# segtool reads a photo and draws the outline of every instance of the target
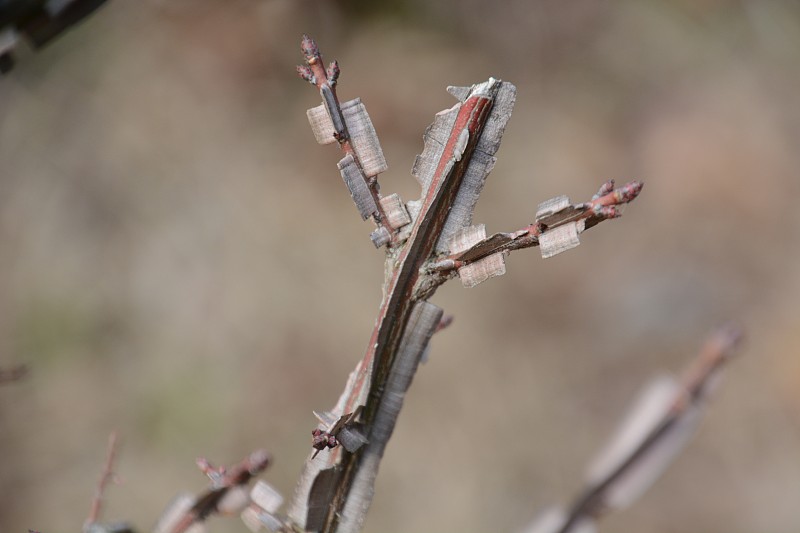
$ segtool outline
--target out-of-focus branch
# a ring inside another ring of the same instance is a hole
[[[646,491],[683,448],[698,424],[706,396],[723,364],[730,358],[741,337],[739,329],[730,325],[719,329],[710,336],[700,352],[679,380],[664,378],[657,380],[649,387],[609,444],[589,469],[587,486],[566,512],[555,508],[542,515],[526,529],[526,533],[575,533],[579,531],[593,531],[593,522],[609,511],[626,507]]]
[[[119,443],[117,432],[113,431],[109,436],[106,453],[105,462],[100,476],[98,480],[88,516],[84,523],[83,530],[84,533],[134,533],[133,527],[126,522],[101,522],[102,509],[105,493],[109,483],[117,483],[117,477],[113,470],[118,451]]]
[[[0,368],[0,384],[10,383],[22,379],[28,372],[28,368],[25,364],[21,364],[8,368]]]
[[[118,438],[116,430],[109,435],[105,464],[97,484],[95,494],[85,524],[84,528],[99,521],[101,513],[104,493],[108,484],[115,479],[115,475],[113,471],[113,466],[117,452]]]
[[[230,467],[214,467],[204,458],[198,458],[197,463],[199,468],[211,481],[210,489],[195,498],[190,495],[179,495],[164,513],[154,529],[154,533],[185,533],[194,525],[203,522],[211,515],[217,513],[225,515],[236,514],[245,509],[250,502],[250,498],[247,492],[247,486],[250,480],[265,470],[271,462],[271,455],[265,450],[256,450],[240,462]]]

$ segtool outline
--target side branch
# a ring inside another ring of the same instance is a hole
[[[340,73],[338,62],[334,60],[326,70],[323,65],[322,56],[316,43],[312,38],[304,34],[301,43],[301,49],[307,65],[297,67],[298,75],[319,89],[324,109],[331,126],[330,134],[339,144],[346,157],[338,164],[364,219],[372,216],[378,228],[372,240],[378,246],[385,244],[396,233],[388,218],[380,197],[377,176],[371,173],[386,170],[384,165],[371,172],[356,149],[344,114],[336,92],[336,86]],[[371,123],[367,128],[361,120],[354,120],[354,126],[360,129],[371,129]],[[366,201],[364,194],[372,200]],[[329,142],[325,139],[317,139],[323,142]]]
[[[620,207],[634,200],[642,190],[643,183],[635,181],[629,183],[618,189],[613,189],[614,179],[603,184],[592,200],[584,203],[566,206],[558,212],[550,214],[531,224],[514,232],[494,234],[463,251],[430,261],[423,268],[428,275],[426,283],[419,286],[420,298],[454,276],[457,270],[499,253],[506,254],[516,250],[539,246],[542,235],[552,231],[573,224],[581,223],[580,232],[595,226],[605,220],[617,218],[623,216]]]

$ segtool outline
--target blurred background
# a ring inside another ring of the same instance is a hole
[[[378,132],[391,170],[381,177],[382,191],[414,200],[420,191],[409,171],[434,113],[455,103],[444,88],[500,77],[518,85],[517,105],[474,219],[492,232],[514,230],[533,221],[537,203],[561,193],[582,202],[607,178],[644,180],[644,192],[622,217],[584,234],[582,247],[544,262],[535,249],[510,255],[507,275],[466,291],[456,280],[441,288],[432,301],[456,317],[452,326],[434,338],[431,360],[418,373],[380,474],[367,532],[514,531],[548,505],[567,501],[581,488],[583,471],[645,383],[660,372],[681,372],[712,328],[731,318],[743,324],[748,336],[689,448],[637,505],[602,522],[602,531],[630,532],[796,532],[800,526],[800,329],[797,314],[800,297],[800,149],[800,3],[764,1],[465,1],[113,0],[40,53],[19,48],[16,68],[0,80],[0,366],[27,363],[32,372],[22,381],[0,387],[0,531],[78,532],[88,511],[110,431],[119,430],[123,443],[116,470],[124,482],[109,489],[105,519],[127,519],[146,532],[175,493],[207,486],[194,457],[231,464],[259,446],[269,448],[277,461],[264,477],[290,497],[316,422],[310,411],[331,408],[367,343],[381,296],[382,254],[374,249],[337,171],[338,149],[316,145],[304,114],[320,97],[294,73],[302,31],[315,36],[326,60],[340,60],[340,98],[362,97]],[[213,519],[213,532],[245,531],[239,519]]]

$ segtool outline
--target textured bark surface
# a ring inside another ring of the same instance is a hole
[[[403,399],[429,339],[441,320],[441,310],[425,302],[442,283],[457,273],[466,287],[474,286],[490,278],[505,273],[504,254],[513,249],[538,245],[541,238],[548,243],[547,258],[577,245],[577,234],[569,246],[558,245],[560,235],[586,226],[587,219],[598,221],[619,216],[614,206],[632,201],[642,188],[637,182],[616,191],[606,183],[592,202],[571,206],[565,196],[549,203],[539,222],[514,233],[486,238],[485,225],[470,226],[475,207],[487,177],[495,165],[497,153],[517,95],[513,84],[492,78],[470,87],[451,87],[447,90],[459,101],[452,107],[437,114],[425,133],[423,150],[414,163],[412,172],[421,186],[421,197],[402,208],[398,196],[379,197],[376,178],[366,169],[386,170],[385,163],[374,165],[377,137],[360,100],[340,106],[321,66],[323,60],[315,43],[305,36],[302,46],[308,65],[297,69],[303,78],[320,88],[324,96],[323,104],[307,112],[317,141],[326,144],[334,137],[346,154],[338,166],[362,218],[372,217],[377,227],[371,238],[377,247],[386,246],[386,271],[383,300],[365,356],[357,365],[331,414],[339,417],[363,407],[361,419],[369,443],[351,455],[339,447],[309,454],[291,506],[290,517],[299,527],[311,530],[351,532],[360,530],[372,500],[378,468],[402,407]],[[345,109],[362,109],[354,119]],[[358,142],[356,133],[371,140]]]

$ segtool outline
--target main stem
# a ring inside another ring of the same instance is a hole
[[[362,468],[362,458],[379,448],[379,455],[386,443],[372,437],[371,429],[375,421],[375,416],[383,397],[386,380],[395,361],[400,340],[414,305],[413,291],[421,276],[421,268],[431,255],[444,225],[483,127],[492,105],[492,97],[474,96],[466,100],[459,111],[453,131],[469,131],[469,142],[459,162],[453,157],[458,139],[454,135],[449,139],[431,185],[424,198],[423,205],[406,244],[399,253],[396,267],[387,283],[384,299],[362,368],[373,366],[371,385],[364,416],[366,426],[370,431],[370,442],[356,454],[344,456],[342,460],[343,475],[330,507],[324,532],[347,532],[360,530],[372,498],[372,487],[356,493],[350,491],[356,479],[374,474]],[[347,521],[339,522],[346,506],[357,511],[346,513]],[[357,406],[347,404],[345,412],[353,410]],[[354,394],[348,401],[355,402]],[[370,469],[378,469],[376,463]]]

